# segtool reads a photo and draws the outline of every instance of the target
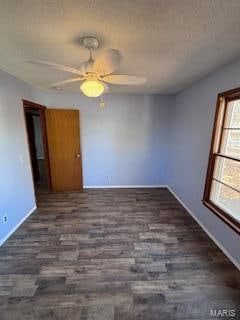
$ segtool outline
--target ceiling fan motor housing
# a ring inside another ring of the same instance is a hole
[[[82,41],[83,41],[83,43],[84,47],[88,49],[92,49],[94,50],[98,48],[99,46],[99,40],[97,38],[90,36],[86,36],[88,37],[84,37]]]

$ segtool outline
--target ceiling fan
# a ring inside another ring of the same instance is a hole
[[[86,61],[80,64],[79,68],[74,68],[50,62],[39,60],[31,60],[27,62],[31,63],[60,70],[74,74],[75,74],[79,77],[72,78],[53,84],[51,88],[59,88],[60,86],[79,81],[81,82],[80,89],[86,96],[91,97],[97,97],[109,91],[109,86],[106,84],[121,85],[136,85],[144,83],[146,80],[145,78],[131,75],[122,75],[112,74],[115,70],[119,68],[120,64],[120,54],[118,50],[112,49],[105,52],[94,59],[93,56],[93,51],[99,47],[99,41],[94,37],[89,36],[83,38],[83,44],[85,48],[89,50],[89,59]]]

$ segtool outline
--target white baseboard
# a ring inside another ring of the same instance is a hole
[[[95,189],[102,188],[100,189],[107,188],[105,189],[116,188],[168,188],[168,186],[166,185],[84,185],[83,188],[88,189]]]
[[[173,195],[180,203],[193,218],[204,231],[213,241],[219,248],[236,267],[240,270],[240,265],[229,253],[223,246],[222,244],[218,242],[218,241],[206,228],[194,214],[185,204],[175,193],[168,185],[167,187],[168,189]]]
[[[14,233],[27,218],[35,211],[37,207],[36,208],[36,204],[20,221],[17,225],[15,225],[13,229],[9,232],[8,232],[6,236],[3,237],[0,241],[0,246],[2,246],[7,239]]]

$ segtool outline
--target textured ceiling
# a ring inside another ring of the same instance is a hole
[[[98,37],[102,43],[96,54],[110,48],[120,49],[122,57],[122,64],[117,73],[127,73],[146,77],[147,81],[144,85],[136,86],[111,86],[110,92],[173,93],[181,89],[240,56],[240,0],[94,0],[6,0],[0,0],[0,68],[33,85],[38,88],[49,89],[52,83],[70,78],[70,74],[25,63],[30,59],[41,59],[76,67],[88,57],[88,52],[79,45],[79,38],[86,35],[93,35]],[[79,92],[79,85],[75,83],[63,88],[65,92]]]

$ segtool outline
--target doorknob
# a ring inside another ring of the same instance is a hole
[[[76,154],[76,158],[80,158],[80,154]]]

